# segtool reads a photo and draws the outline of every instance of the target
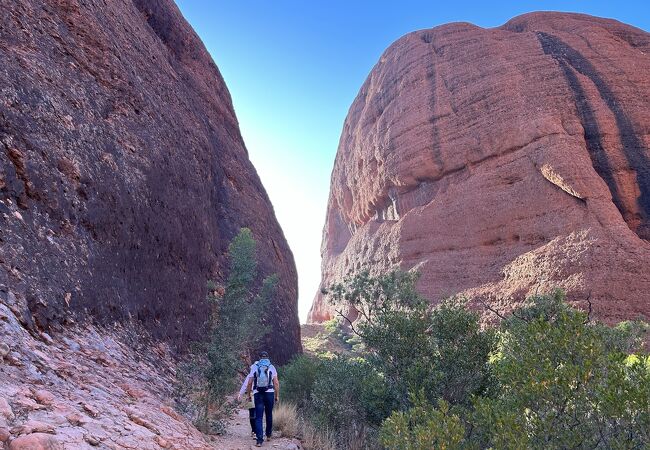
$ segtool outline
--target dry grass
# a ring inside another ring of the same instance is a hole
[[[275,405],[273,413],[273,423],[274,429],[281,431],[283,437],[299,438],[305,450],[337,450],[340,448],[336,445],[337,439],[337,435],[332,431],[327,429],[323,430],[316,427],[309,421],[301,418],[296,406],[289,402],[281,402]],[[338,437],[342,447],[351,450],[359,450],[369,448],[366,444],[366,437],[365,429],[355,431],[349,430],[347,435]]]
[[[300,437],[304,450],[337,450],[333,433],[328,430],[318,430],[310,423],[306,421],[300,421],[301,431]]]
[[[286,402],[280,402],[275,407],[273,411],[273,424],[274,428],[282,432],[283,437],[294,437],[298,436],[300,429],[300,421],[298,415],[296,406],[294,404]]]

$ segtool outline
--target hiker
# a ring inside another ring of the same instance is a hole
[[[258,362],[252,366],[246,391],[247,396],[253,391],[255,408],[256,440],[256,446],[261,447],[264,440],[264,434],[262,416],[266,414],[266,441],[270,440],[272,436],[272,412],[274,404],[279,400],[279,383],[276,369],[269,360],[268,353],[263,351]]]
[[[256,438],[255,405],[253,399],[250,393],[247,396],[247,407],[249,411],[249,418],[251,429],[251,436]],[[249,372],[246,378],[244,379],[237,397],[237,402],[241,401],[242,397],[246,392],[248,385],[248,383],[251,377],[251,372],[254,371],[259,361],[255,361],[250,367]]]

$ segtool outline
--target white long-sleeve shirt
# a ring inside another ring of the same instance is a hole
[[[248,383],[255,371],[257,366],[257,362],[250,366],[250,369],[248,374],[244,380],[239,392],[240,396],[244,395],[246,391]]]
[[[243,395],[246,391],[249,380],[254,378],[257,370],[257,361],[255,364],[251,365],[249,373],[244,380],[242,385],[240,389],[240,395]],[[278,380],[277,371],[272,364],[269,367],[269,371],[271,374],[271,380]],[[272,386],[265,392],[275,392],[273,383]],[[253,394],[257,393],[257,389],[253,389]]]

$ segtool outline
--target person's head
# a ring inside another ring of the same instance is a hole
[[[262,351],[261,353],[260,351],[259,359],[268,359],[269,357],[268,353],[266,351]]]

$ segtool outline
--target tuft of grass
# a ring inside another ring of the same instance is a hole
[[[306,450],[337,450],[335,434],[331,431],[327,429],[321,430],[317,429],[314,425],[307,421],[300,420],[300,436],[303,447]]]
[[[273,413],[273,421],[274,429],[281,431],[283,437],[300,438],[304,450],[337,450],[335,434],[328,430],[321,430],[317,428],[310,422],[301,418],[296,405],[290,402],[280,402],[275,407]]]
[[[293,403],[287,402],[280,402],[275,406],[273,413],[273,423],[274,429],[281,431],[283,437],[294,437],[298,436],[300,429],[300,421],[298,415],[297,408]]]

